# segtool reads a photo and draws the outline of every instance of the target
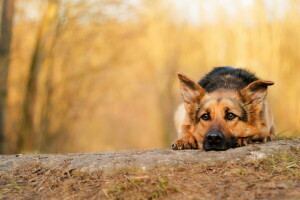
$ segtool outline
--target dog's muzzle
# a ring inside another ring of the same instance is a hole
[[[206,136],[203,142],[203,146],[204,150],[208,151],[209,150],[226,150],[232,146],[226,142],[226,139],[222,132],[218,131],[210,131]]]

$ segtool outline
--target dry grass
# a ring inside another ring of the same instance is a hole
[[[40,166],[30,166],[8,174],[2,174],[0,178],[0,198],[3,199],[238,199],[300,199],[300,152],[296,150],[292,149],[289,153],[273,155],[265,159],[258,161],[243,163],[239,163],[223,164],[207,167],[202,166],[198,164],[164,169],[157,169],[141,173],[132,173],[124,172],[108,176],[105,176],[100,173],[93,173],[89,174],[76,171],[65,171],[58,169],[47,169]]]

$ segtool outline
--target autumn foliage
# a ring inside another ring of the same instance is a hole
[[[296,0],[276,1],[268,4],[258,0],[246,5],[235,0],[231,7],[214,1],[205,1],[198,3],[187,1],[197,11],[196,15],[189,15],[187,8],[176,1],[143,0],[133,1],[110,0],[100,1],[21,0],[15,2],[15,8],[8,80],[7,115],[5,123],[5,153],[26,152],[81,152],[136,148],[146,149],[168,147],[175,138],[175,131],[173,127],[173,113],[181,101],[176,73],[183,72],[196,80],[200,78],[214,66],[231,66],[247,68],[263,79],[275,81],[275,85],[269,91],[268,97],[275,114],[278,136],[283,137],[299,137],[300,129],[300,19],[300,2]]]

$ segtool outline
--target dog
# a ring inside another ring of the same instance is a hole
[[[272,115],[271,110],[266,100],[267,88],[275,83],[271,81],[260,80],[252,73],[246,70],[232,67],[216,67],[197,83],[188,77],[180,73],[178,75],[181,95],[183,99],[184,103],[180,105],[175,113],[175,124],[178,134],[178,138],[172,145],[172,149],[177,150],[189,149],[220,150],[224,150],[249,144],[253,142],[264,142],[275,139],[275,128]]]

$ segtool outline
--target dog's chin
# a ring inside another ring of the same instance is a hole
[[[203,145],[203,149],[206,151],[225,151],[231,148],[235,148],[236,146],[236,140],[235,138],[231,138],[229,139],[225,142],[223,143],[219,146],[213,146],[209,145],[207,141],[205,140],[204,139]]]
[[[231,147],[203,147],[205,151],[225,151],[229,149]]]

